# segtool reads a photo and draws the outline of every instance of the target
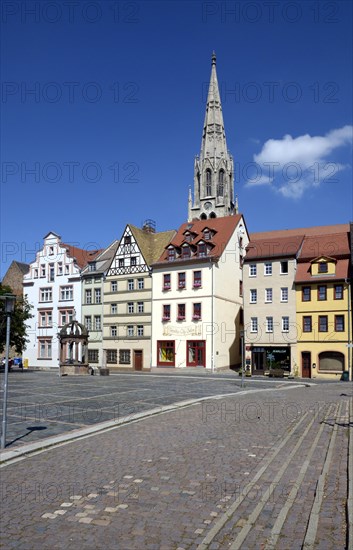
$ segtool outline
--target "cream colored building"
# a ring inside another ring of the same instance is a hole
[[[164,248],[176,231],[155,232],[154,225],[150,220],[144,223],[142,230],[128,223],[126,227],[109,268],[104,283],[104,316],[103,333],[106,367],[111,368],[142,370],[151,368],[151,315],[152,283],[150,266],[161,254]]]

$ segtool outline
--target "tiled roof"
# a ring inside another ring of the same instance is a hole
[[[313,259],[322,256],[327,256],[335,258],[339,257],[348,256],[350,255],[350,250],[348,232],[341,232],[339,233],[328,233],[323,235],[305,236],[305,237],[299,256],[299,261],[306,259]]]
[[[93,271],[89,271],[89,267],[87,263],[83,270],[83,275],[91,275],[104,273],[109,267],[119,245],[119,241],[115,240],[106,248],[101,251],[93,258],[87,261],[93,261],[97,262],[97,268]]]
[[[87,263],[94,260],[104,249],[96,250],[84,250],[73,246],[68,244],[60,243],[61,246],[66,248],[70,257],[75,258],[78,267],[82,269]]]
[[[20,271],[24,274],[28,273],[30,266],[31,265],[26,263],[15,261],[12,262],[18,267]]]
[[[303,235],[293,235],[293,236],[269,238],[264,238],[260,239],[252,238],[246,248],[246,252],[245,261],[261,258],[268,258],[296,256],[303,241]]]
[[[129,226],[136,241],[146,262],[149,266],[159,258],[162,252],[176,233],[175,230],[171,230],[162,232],[152,232],[141,229],[129,224]]]
[[[233,233],[236,227],[242,218],[241,214],[236,215],[204,220],[198,220],[182,224],[179,228],[176,234],[169,244],[176,248],[178,250],[184,242],[185,243],[189,244],[192,249],[195,248],[196,243],[202,238],[204,229],[210,229],[214,234],[209,242],[213,245],[206,258],[216,258],[220,257],[222,253]],[[156,263],[168,262],[168,257],[167,246]],[[190,241],[186,241],[184,233],[189,230],[193,237]],[[191,256],[192,257],[184,261],[195,262],[195,257]],[[209,241],[205,240],[206,244]]]
[[[306,236],[331,234],[347,232],[351,229],[349,223],[341,224],[321,226],[316,226],[304,228],[287,229],[283,230],[277,230],[262,232],[255,232],[250,234],[250,240],[260,239],[289,237],[301,235],[308,235]]]
[[[334,280],[342,280],[348,278],[349,268],[349,258],[337,260],[336,267],[335,275],[322,274],[311,276],[311,263],[307,261],[298,264],[295,278],[295,283],[302,283],[309,282],[313,283],[320,282],[328,282]]]

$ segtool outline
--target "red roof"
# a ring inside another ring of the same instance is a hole
[[[246,248],[246,254],[245,261],[260,258],[267,258],[295,256],[298,252],[303,241],[303,235],[293,235],[293,236],[258,239],[252,238]]]
[[[204,220],[198,220],[182,224],[178,230],[174,238],[172,239],[159,259],[157,263],[164,262],[168,262],[168,253],[167,249],[172,246],[178,250],[185,243],[191,246],[191,250],[195,249],[195,245],[202,238],[207,245],[208,241],[212,246],[205,259],[210,258],[216,259],[220,257],[235,229],[242,218],[241,214]],[[204,258],[192,256],[188,259],[182,258],[178,258],[174,261],[180,260],[190,262],[203,260]],[[208,228],[213,234],[210,240],[203,239],[203,231]],[[189,231],[193,238],[188,242],[184,236],[185,231]]]
[[[97,256],[103,251],[103,249],[97,250],[86,250],[62,243],[59,244],[66,248],[70,257],[75,258],[78,267],[82,269],[88,262],[94,261]]]
[[[335,275],[326,274],[311,275],[311,262],[307,261],[306,262],[298,263],[297,268],[295,279],[295,283],[308,282],[312,283],[317,282],[328,282],[334,280],[342,280],[348,278],[349,270],[349,258],[337,260],[336,266]]]
[[[277,230],[262,232],[250,233],[250,240],[265,239],[269,238],[271,239],[276,238],[289,237],[301,235],[311,236],[314,235],[322,235],[339,233],[350,232],[350,226],[348,222],[344,224],[340,224],[323,226],[318,226],[303,228],[298,228],[281,230]]]
[[[342,232],[340,233],[328,233],[324,235],[306,236],[305,237],[302,248],[299,255],[299,261],[306,259],[313,259],[322,256],[328,256],[334,258],[342,257],[350,255],[350,249],[348,232]]]

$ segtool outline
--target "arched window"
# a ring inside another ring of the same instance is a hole
[[[211,171],[212,170],[208,169],[206,171],[206,196],[210,196],[212,193],[212,176]]]
[[[325,372],[329,371],[334,372],[343,372],[345,365],[345,358],[343,354],[339,352],[331,351],[327,351],[319,354],[319,371]]]
[[[206,220],[207,219],[207,215],[204,213],[202,213],[200,217],[201,220]]]
[[[218,184],[217,195],[222,197],[224,193],[224,170],[220,170],[218,180]]]
[[[216,214],[213,212],[211,212],[209,216],[209,218],[216,218]]]

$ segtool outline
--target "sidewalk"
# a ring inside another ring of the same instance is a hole
[[[349,434],[352,430],[352,384],[339,383],[285,390],[281,388],[257,393],[246,393],[208,401],[149,418],[53,448],[1,468],[2,496],[2,548],[40,549],[77,547],[84,550],[175,549],[277,548],[281,550],[309,547],[312,539],[318,548],[347,548],[349,534],[346,522]]]

